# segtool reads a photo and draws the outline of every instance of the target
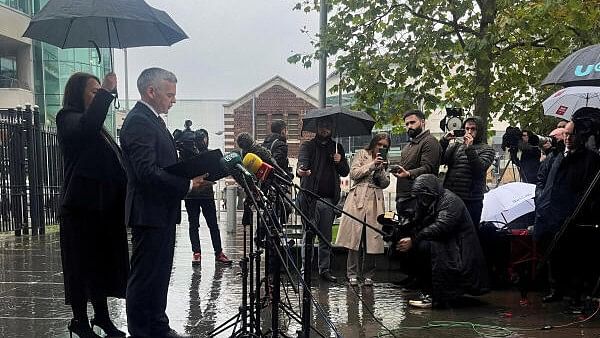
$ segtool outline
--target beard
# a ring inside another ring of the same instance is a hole
[[[419,135],[422,131],[422,127],[419,127],[415,129],[409,128],[407,132],[407,133],[410,138],[413,138]]]

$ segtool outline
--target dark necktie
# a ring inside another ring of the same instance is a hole
[[[168,130],[168,129],[164,120],[164,119],[159,116],[157,116],[157,118],[159,122],[163,127],[164,128]]]

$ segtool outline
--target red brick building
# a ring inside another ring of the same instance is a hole
[[[307,111],[318,107],[318,100],[288,81],[279,76],[275,76],[255,89],[230,103],[224,105],[225,151],[228,152],[238,147],[234,141],[240,132],[247,132],[253,135],[258,142],[262,142],[270,133],[270,125],[273,120],[281,119],[287,122],[288,130],[289,158],[297,158],[300,143],[304,140],[301,136],[301,119]]]

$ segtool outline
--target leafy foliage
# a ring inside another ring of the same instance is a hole
[[[343,75],[340,85],[343,90],[356,92],[357,108],[370,112],[379,123],[398,123],[403,110],[417,106],[429,111],[450,105],[464,108],[488,121],[491,116],[536,129],[548,129],[548,124],[555,124],[551,118],[543,118],[541,103],[555,88],[541,88],[539,84],[554,66],[572,52],[580,48],[600,41],[600,0],[337,0],[329,0],[330,9],[327,33],[314,43],[315,53],[292,55],[288,61],[310,67],[323,51],[328,55],[332,66]],[[304,0],[295,7],[305,11],[319,11],[317,0]]]

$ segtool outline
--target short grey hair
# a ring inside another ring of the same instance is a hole
[[[164,80],[173,83],[177,83],[177,79],[175,75],[171,72],[167,70],[156,67],[148,68],[142,71],[140,75],[137,80],[137,86],[139,93],[143,96],[147,89],[149,86],[159,87],[160,81]]]

